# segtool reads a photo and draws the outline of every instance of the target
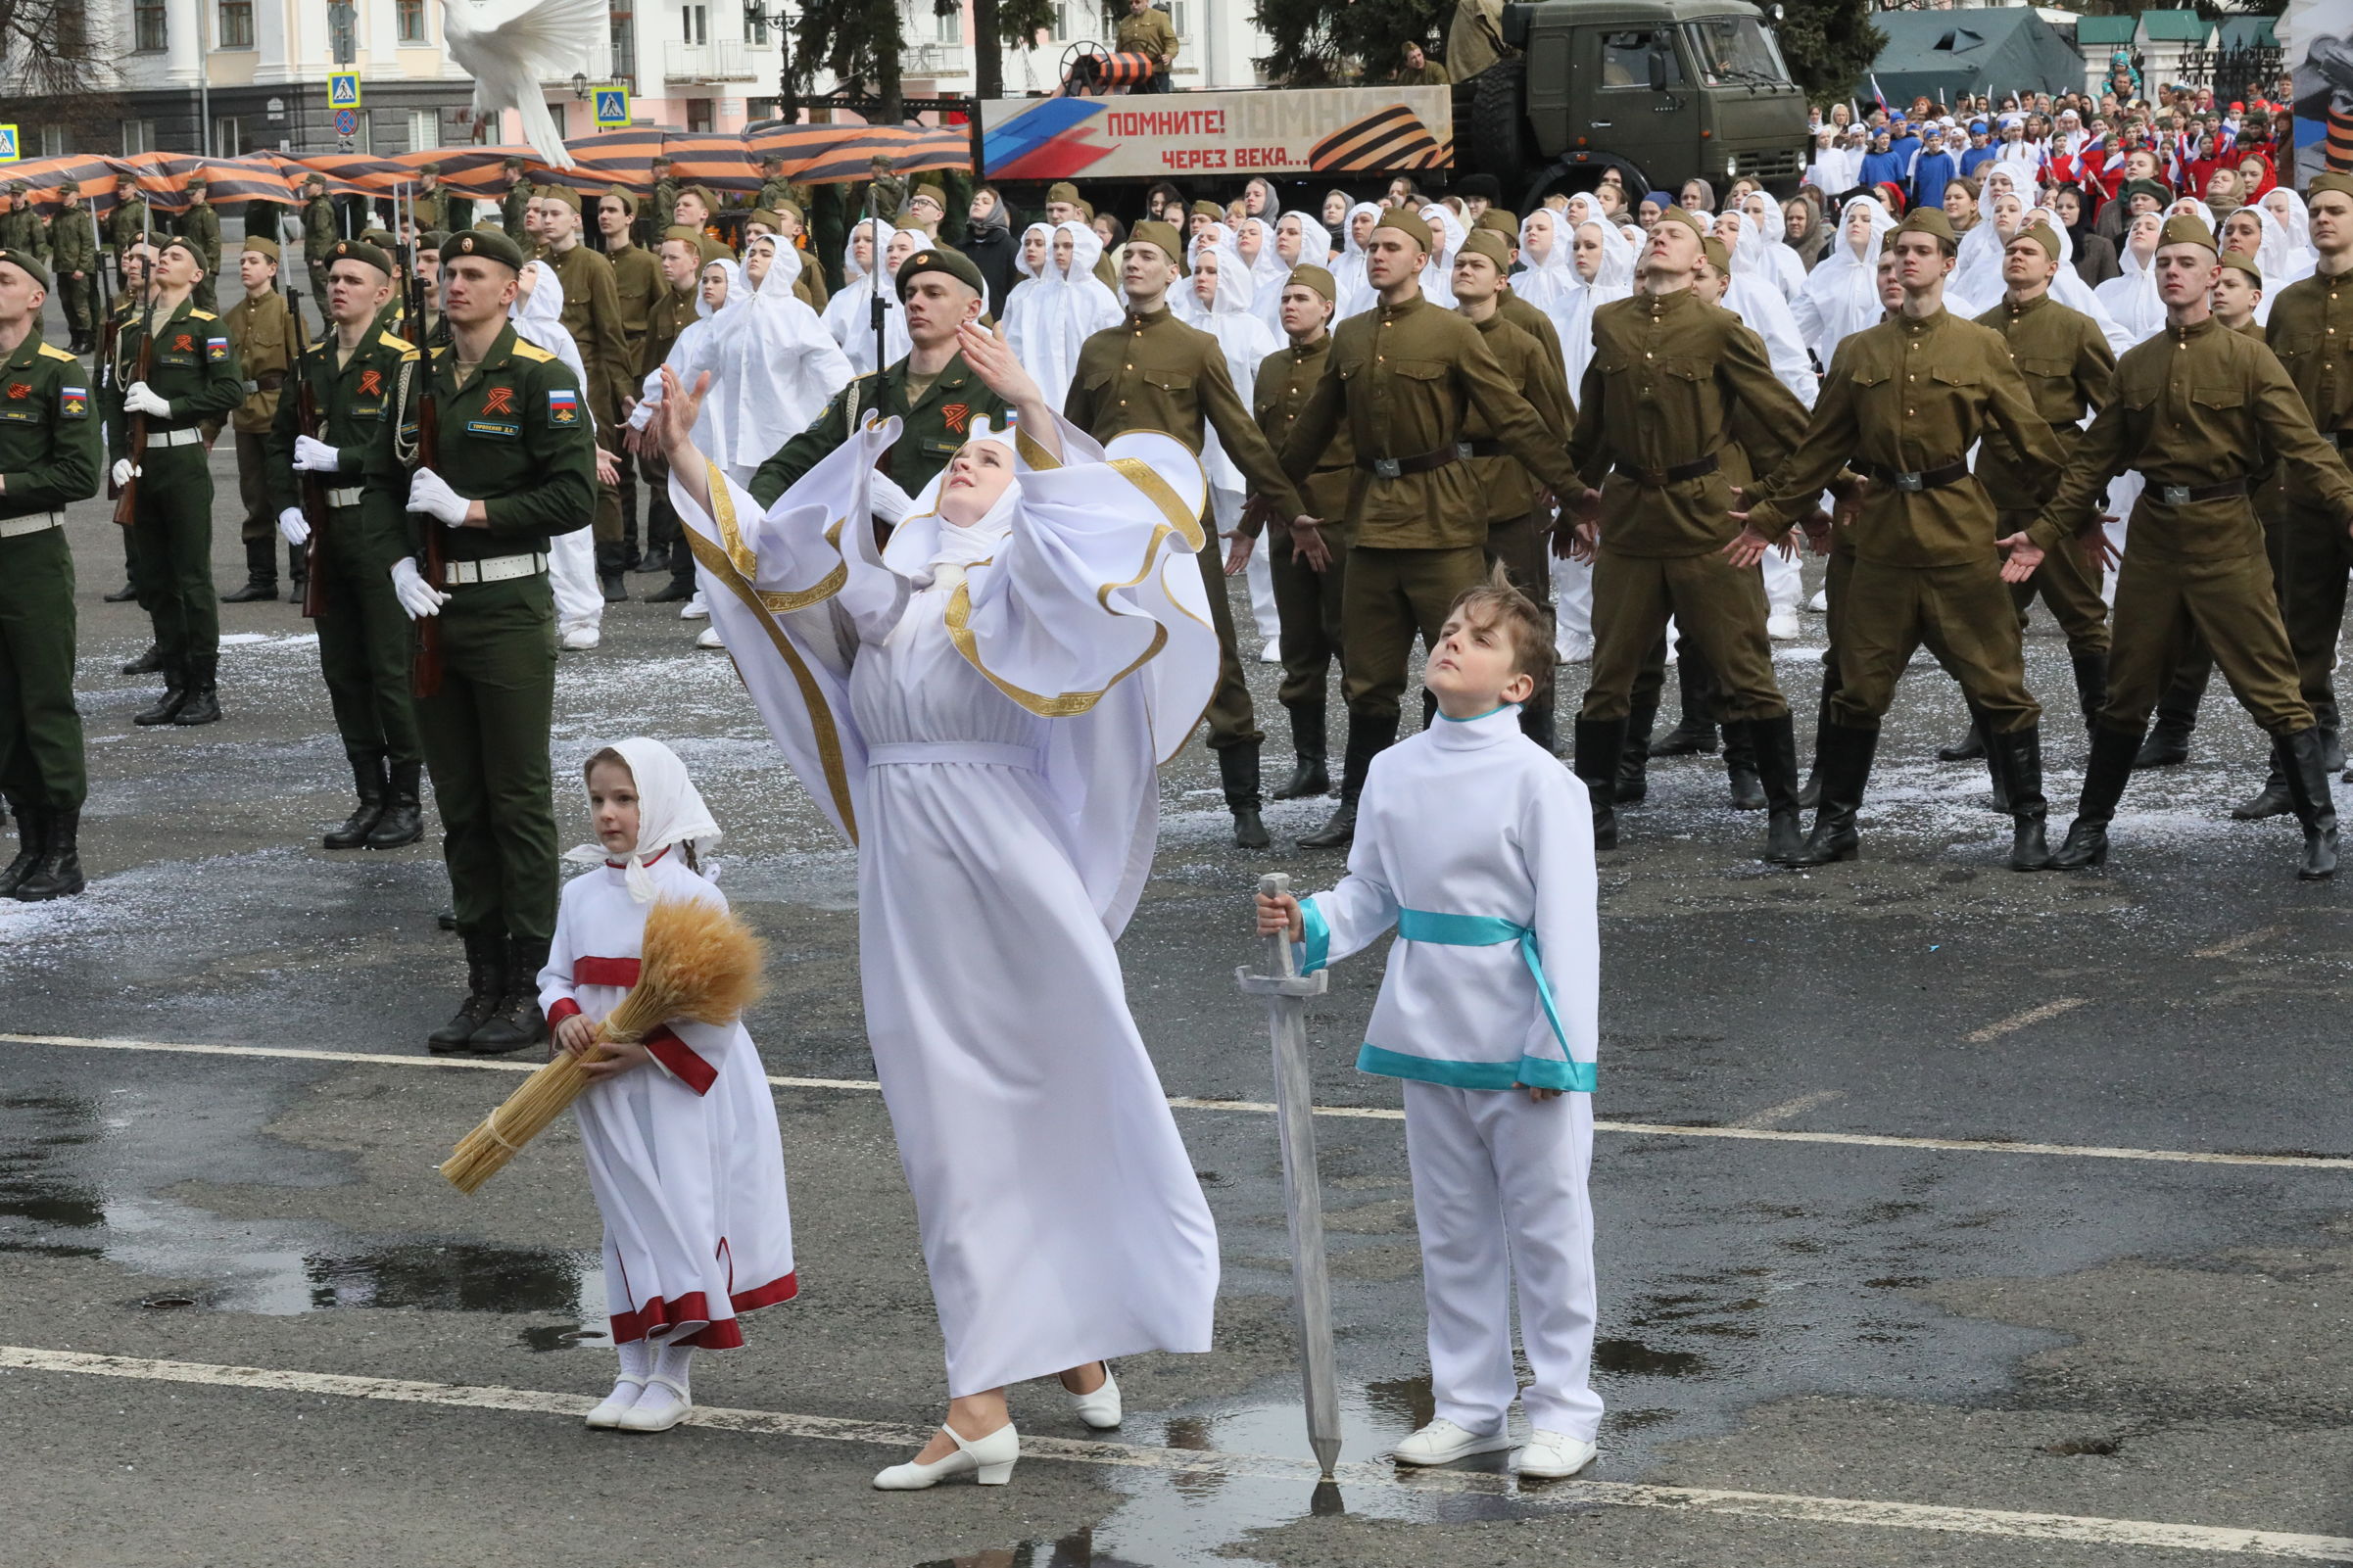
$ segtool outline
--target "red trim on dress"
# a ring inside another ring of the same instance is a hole
[[[792,1300],[798,1295],[797,1275],[796,1271],[750,1290],[733,1293],[730,1304],[741,1313]]]
[[[658,851],[651,857],[643,861],[642,865],[649,867],[659,862],[668,852],[670,846],[665,846],[662,850]],[[626,862],[616,862],[607,859],[604,864],[607,869],[620,870],[626,870]]]
[[[717,1069],[667,1026],[662,1025],[647,1036],[643,1043],[652,1057],[698,1096],[705,1095],[717,1080]]]
[[[575,985],[602,985],[625,989],[633,987],[639,982],[642,965],[639,958],[622,958],[583,956],[573,960],[571,979]]]
[[[614,1344],[644,1340],[649,1331],[702,1320],[706,1326],[684,1338],[673,1334],[668,1342],[707,1351],[740,1348],[745,1343],[736,1317],[710,1319],[706,1295],[695,1291],[674,1305],[657,1298],[636,1312],[613,1315],[609,1320]],[[746,1312],[794,1299],[798,1293],[796,1271],[753,1289],[732,1295],[730,1304],[738,1313]]]
[[[609,1320],[614,1343],[629,1343],[644,1339],[653,1330],[672,1329],[691,1323],[710,1323],[711,1315],[705,1294],[697,1290],[671,1304],[658,1296],[634,1311],[612,1315]]]
[[[547,1011],[547,1022],[552,1029],[568,1018],[583,1015],[584,1010],[571,998],[564,997],[556,1000]]]

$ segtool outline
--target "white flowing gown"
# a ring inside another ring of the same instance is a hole
[[[749,494],[713,474],[715,519],[672,483],[717,626],[782,752],[859,854],[861,977],[871,1045],[918,1219],[945,1345],[950,1397],[962,1397],[1112,1356],[1209,1350],[1220,1262],[1214,1222],[1128,1008],[1114,944],[1148,876],[1158,818],[1157,766],[1189,736],[1214,688],[1219,652],[1193,552],[1204,487],[1197,460],[1170,437],[1136,433],[1102,449],[1065,425],[1066,466],[1022,467],[1011,531],[942,566],[949,530],[936,516],[936,480],[878,555],[869,531],[834,521],[868,516],[871,465],[899,430],[895,419],[869,426],[782,496],[746,545],[735,519],[759,517]]]

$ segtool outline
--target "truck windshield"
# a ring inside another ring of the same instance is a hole
[[[1770,39],[1757,20],[1750,17],[1725,17],[1701,20],[1688,24],[1691,41],[1707,82],[1758,82],[1782,85],[1788,79]]]

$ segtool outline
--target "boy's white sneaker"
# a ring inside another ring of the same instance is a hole
[[[1569,1477],[1590,1465],[1598,1455],[1598,1444],[1577,1439],[1561,1433],[1537,1428],[1522,1449],[1517,1471],[1524,1477],[1547,1479]]]
[[[708,626],[696,637],[695,645],[699,648],[713,649],[725,647],[724,640],[716,626]]]
[[[1423,1466],[1443,1465],[1475,1455],[1510,1449],[1517,1446],[1505,1427],[1487,1435],[1474,1434],[1447,1419],[1438,1418],[1400,1442],[1390,1452],[1391,1457],[1401,1463]]]

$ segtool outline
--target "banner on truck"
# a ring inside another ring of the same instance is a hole
[[[985,100],[981,104],[984,175],[992,179],[1151,178],[1192,174],[1284,174],[1411,171],[1452,164],[1452,90],[1444,86],[1216,92]]]

